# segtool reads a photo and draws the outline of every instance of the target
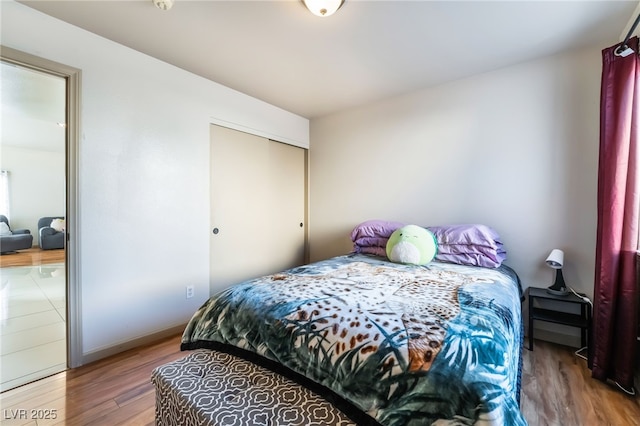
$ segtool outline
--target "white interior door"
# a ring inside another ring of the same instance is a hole
[[[244,280],[272,273],[302,264],[304,259],[305,158],[304,149],[272,141],[265,138],[218,126],[211,125],[211,241],[210,248],[211,292],[216,291]]]

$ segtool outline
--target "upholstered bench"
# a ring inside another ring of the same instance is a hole
[[[153,372],[151,380],[156,389],[156,408],[155,414],[157,426],[222,425],[327,426],[334,425],[338,426],[355,425],[350,419],[324,399],[296,383],[267,369],[226,353],[206,350],[195,350],[184,358],[156,368]]]

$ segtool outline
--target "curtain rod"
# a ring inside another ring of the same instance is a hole
[[[633,50],[630,49],[627,44],[631,36],[635,30],[637,26],[640,21],[640,13],[636,18],[633,24],[627,34],[624,40],[620,45],[615,51],[615,53],[622,56],[626,56],[630,54]]]

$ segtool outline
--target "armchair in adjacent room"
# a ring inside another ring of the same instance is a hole
[[[0,215],[0,253],[6,253],[31,248],[33,244],[33,237],[28,229],[19,229],[11,230],[7,217],[3,215]]]
[[[39,242],[40,248],[44,250],[55,249],[60,249],[64,248],[66,235],[65,222],[65,218],[61,216],[55,217],[46,217],[40,218],[38,222],[39,238]]]

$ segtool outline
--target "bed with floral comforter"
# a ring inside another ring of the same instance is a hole
[[[495,268],[459,265],[434,261],[424,266],[396,264],[382,258],[363,254],[350,254],[310,264],[238,284],[210,298],[193,316],[183,334],[182,350],[206,348],[238,355],[292,378],[319,393],[359,424],[402,425],[450,424],[525,425],[519,406],[522,336],[521,289],[517,274],[505,265]]]

